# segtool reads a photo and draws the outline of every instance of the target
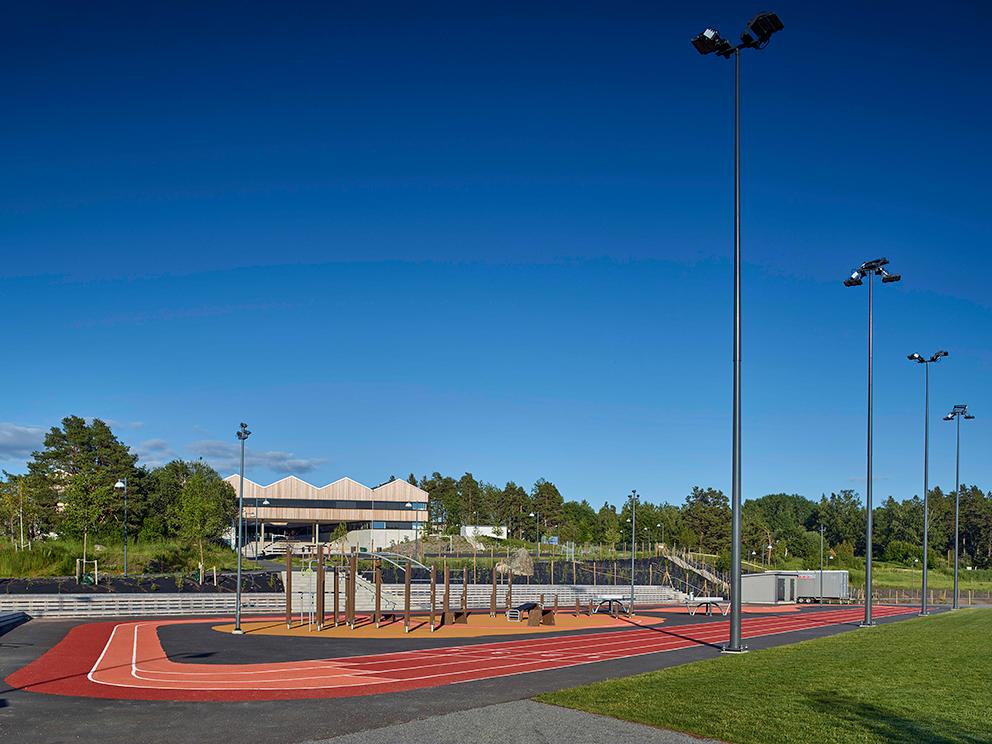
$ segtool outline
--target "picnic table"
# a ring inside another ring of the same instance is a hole
[[[630,598],[628,595],[613,594],[609,595],[600,595],[596,598],[597,604],[595,612],[598,613],[602,608],[606,604],[606,611],[610,614],[614,614],[614,605],[616,605],[619,611],[624,613],[628,613],[628,608],[630,605]]]
[[[686,598],[683,602],[686,606],[689,614],[693,617],[700,608],[705,608],[705,612],[706,616],[711,616],[714,606],[720,611],[722,615],[726,616],[730,609],[730,604],[722,597],[710,596],[708,597],[696,597]]]

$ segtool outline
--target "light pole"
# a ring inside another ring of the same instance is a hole
[[[823,591],[824,569],[824,526],[821,522],[820,527],[820,571],[819,604],[823,605]]]
[[[232,634],[244,634],[240,624],[241,614],[241,588],[242,568],[244,493],[245,447],[245,442],[251,434],[246,423],[241,422],[236,435],[241,444],[238,510],[238,517],[237,560],[235,624]]]
[[[864,619],[860,627],[870,627],[874,625],[872,617],[872,556],[873,523],[872,487],[873,423],[873,280],[876,275],[880,276],[883,283],[899,282],[901,275],[888,273],[883,267],[889,263],[885,257],[863,263],[843,282],[846,287],[862,286],[864,277],[868,277],[868,384],[867,407],[867,467],[866,490],[866,582]]]
[[[539,514],[534,512],[530,512],[529,515],[530,517],[535,518],[537,539],[536,540],[536,553],[538,560],[540,557],[540,518]]]
[[[258,524],[259,526],[258,510],[259,504],[257,494],[254,499],[254,554],[254,558],[258,558],[259,548],[259,531]],[[270,506],[269,499],[263,499],[261,506]]]
[[[128,574],[128,480],[126,476],[124,478],[117,481],[115,485],[115,489],[123,489],[123,500],[124,510],[123,531],[124,542],[123,561],[124,577],[127,578]]]
[[[634,574],[635,566],[636,507],[639,498],[636,490],[632,490],[629,497],[631,504],[631,565],[630,587],[631,591],[630,600],[630,614],[633,615],[634,608],[635,582]]]
[[[413,522],[415,533],[415,543],[414,547],[416,556],[418,552],[419,536],[419,530],[420,524],[419,519],[419,515],[415,514]],[[405,503],[405,508],[414,509],[415,512],[420,511],[415,506],[413,502],[409,501]]]
[[[924,509],[923,522],[923,557],[921,610],[920,615],[928,615],[927,596],[928,562],[928,527],[929,523],[928,504],[929,489],[928,482],[929,442],[929,366],[950,354],[946,351],[938,351],[928,359],[917,353],[908,355],[908,359],[924,366],[925,372],[925,401],[924,416],[925,420],[924,433],[924,477],[923,500]]]
[[[968,413],[968,408],[966,404],[957,404],[943,419],[949,421],[956,420],[956,464],[954,528],[954,551],[953,598],[952,609],[959,609],[959,588],[958,583],[959,561],[959,516],[960,494],[960,423],[962,418],[966,420],[974,420],[974,415]]]
[[[734,258],[733,299],[733,363],[732,446],[732,501],[731,612],[729,644],[722,649],[728,653],[740,653],[747,650],[741,643],[741,441],[741,221],[740,196],[740,50],[746,48],[762,49],[768,44],[772,35],[785,27],[775,13],[759,13],[747,24],[748,30],[741,34],[741,44],[734,46],[713,29],[708,29],[691,40],[698,53],[705,55],[713,53],[726,59],[734,58],[735,68],[734,147]]]

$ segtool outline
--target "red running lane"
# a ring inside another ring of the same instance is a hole
[[[729,620],[670,627],[637,627],[629,630],[517,640],[359,656],[257,664],[217,664],[177,663],[167,658],[156,631],[162,625],[209,622],[199,619],[91,623],[73,628],[62,641],[37,660],[5,679],[12,688],[58,695],[153,700],[228,701],[344,697],[402,691],[542,671],[658,653],[705,644],[723,644],[729,634]],[[863,616],[861,607],[742,620],[742,635],[747,639],[857,621]],[[876,607],[876,615],[882,617],[916,612],[910,607]]]

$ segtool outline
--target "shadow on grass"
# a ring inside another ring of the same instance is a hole
[[[989,744],[989,736],[980,736],[961,728],[959,724],[946,719],[935,719],[931,716],[919,719],[907,718],[891,710],[878,705],[859,701],[836,694],[820,693],[806,697],[809,705],[818,713],[842,720],[869,731],[881,740],[894,743],[915,742],[927,742],[933,744]]]

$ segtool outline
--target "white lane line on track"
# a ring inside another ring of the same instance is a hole
[[[776,635],[793,632],[804,629],[840,624],[850,619],[857,619],[861,613],[857,611],[842,611],[817,618],[815,622],[808,622],[814,618],[807,616],[807,620],[798,627],[793,627],[801,618],[768,618],[756,619],[755,623],[749,624],[747,637],[760,637],[766,635]],[[485,679],[559,668],[603,661],[602,654],[596,654],[597,659],[590,658],[585,661],[575,661],[568,659],[560,659],[556,664],[546,659],[538,660],[517,660],[515,663],[488,667],[488,670],[517,667],[538,664],[542,665],[542,669],[488,674],[483,678],[476,677],[470,680],[454,680],[452,684]],[[678,648],[684,648],[703,643],[707,643],[708,639],[700,638],[705,634],[701,633],[694,637],[671,636],[665,639],[663,644],[653,644],[650,649],[642,649],[636,653],[620,653],[620,648],[610,652],[610,659],[627,658],[661,652]],[[478,669],[470,669],[462,671],[450,671],[398,680],[389,679],[370,681],[366,683],[370,685],[387,684],[391,682],[406,683],[441,677],[452,677],[477,673]],[[89,675],[92,681],[113,686],[142,688],[149,689],[149,685],[132,685],[104,682],[93,679],[91,675],[96,671],[110,644],[110,638],[108,642]],[[681,626],[687,629],[693,627],[707,630],[706,637],[717,632],[719,638],[723,638],[722,623],[705,623],[692,626]],[[348,685],[309,685],[305,687],[261,688],[265,690],[274,691],[282,689],[325,689],[337,687],[347,689]],[[765,628],[769,623],[761,622],[762,630],[756,633],[754,626],[763,620],[776,621],[775,625],[785,626],[780,629]],[[137,667],[136,656],[137,624],[135,624],[135,642],[132,646],[132,672]],[[209,690],[260,689],[258,688],[233,688],[229,685],[224,687],[197,687],[196,689]],[[306,679],[324,679],[326,675],[311,677],[295,677],[285,681],[296,682]],[[878,614],[881,616],[892,616],[904,613],[898,608],[893,608],[888,612]],[[575,641],[587,640],[589,636],[571,636],[567,639]],[[187,687],[164,687],[156,686],[150,689],[191,689]],[[679,644],[670,648],[662,648],[673,642]],[[401,669],[393,669],[394,672],[412,669],[408,667]],[[499,643],[486,645],[504,645],[513,641]],[[364,676],[360,675],[335,675],[336,679],[342,676]],[[275,683],[283,680],[267,680],[267,682]],[[410,652],[395,652],[396,655]],[[166,681],[150,679],[146,681]],[[442,649],[430,649],[435,652]],[[636,631],[642,629],[638,629],[632,632],[641,635]],[[486,659],[479,659],[475,661],[483,661]],[[419,665],[413,668],[423,668]],[[300,667],[293,670],[300,671]],[[465,662],[471,661],[466,658]]]

